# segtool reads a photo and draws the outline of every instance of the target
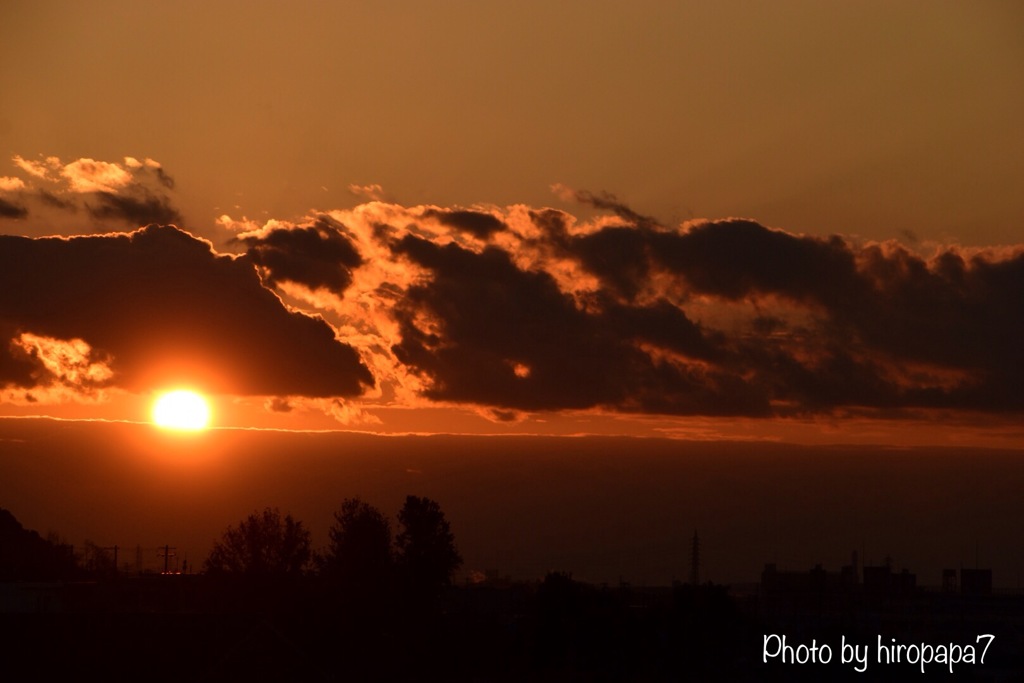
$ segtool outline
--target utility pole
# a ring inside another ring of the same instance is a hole
[[[695,529],[692,541],[691,567],[690,582],[693,586],[699,585],[700,546],[699,538],[696,529]]]
[[[106,550],[113,550],[113,561],[114,571],[115,577],[118,573],[118,554],[119,546],[115,544],[114,546],[110,547],[105,547],[101,549]]]
[[[176,551],[176,547],[173,547],[166,545],[158,550],[158,555],[162,555],[164,558],[164,567],[163,574],[169,574],[169,561],[170,557],[176,556],[176,553],[171,551]]]

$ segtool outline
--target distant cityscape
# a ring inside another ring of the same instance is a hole
[[[71,546],[22,528],[8,511],[0,509],[0,638],[9,670],[37,678],[107,671],[109,657],[136,668],[161,658],[164,663],[154,680],[323,680],[449,680],[453,681],[590,680],[777,680],[785,664],[758,657],[768,633],[781,646],[783,635],[793,642],[886,644],[894,654],[902,643],[972,643],[983,634],[994,645],[983,667],[959,665],[955,673],[966,680],[1013,681],[1024,669],[1024,648],[1017,647],[1024,632],[1024,594],[994,592],[991,568],[945,569],[941,587],[923,588],[909,569],[894,569],[892,562],[861,566],[857,551],[835,572],[820,565],[798,571],[765,563],[759,581],[746,585],[720,586],[702,578],[702,541],[695,530],[689,544],[689,579],[668,586],[594,585],[574,579],[570,571],[550,571],[531,580],[514,580],[495,569],[454,574],[458,554],[443,555],[440,572],[429,572],[430,564],[406,565],[386,550],[387,526],[377,509],[351,498],[339,514],[335,541],[345,552],[315,565],[281,564],[278,569],[231,563],[226,544],[258,521],[271,529],[302,528],[269,508],[225,532],[214,557],[197,566],[173,547]],[[875,671],[872,680],[901,680],[910,665],[905,662]],[[266,557],[281,555],[272,534],[249,534]],[[409,497],[429,519],[444,521],[439,508],[431,500]],[[42,647],[58,654],[45,659],[34,654]],[[406,503],[406,532],[415,526]],[[372,547],[385,552],[370,563]]]

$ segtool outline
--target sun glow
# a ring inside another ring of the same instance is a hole
[[[205,429],[208,425],[210,417],[210,410],[207,401],[198,393],[188,390],[175,390],[160,395],[154,404],[152,414],[153,422],[158,426],[168,429],[195,431]]]

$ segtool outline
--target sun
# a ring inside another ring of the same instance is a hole
[[[179,430],[194,431],[205,429],[208,425],[210,418],[210,411],[208,403],[200,394],[189,390],[175,390],[160,395],[153,406],[152,417],[155,424],[163,428]]]

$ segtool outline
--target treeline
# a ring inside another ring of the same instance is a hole
[[[310,532],[303,522],[270,507],[255,512],[223,532],[203,564],[203,573],[216,579],[234,583],[287,583],[316,576],[333,585],[338,591],[356,596],[377,595],[400,588],[410,596],[429,599],[451,583],[453,575],[462,563],[450,526],[438,503],[428,498],[409,495],[397,515],[398,533],[393,536],[390,521],[382,511],[358,498],[345,499],[335,514],[326,549],[314,551]],[[77,556],[71,546],[54,534],[45,539],[35,531],[24,529],[11,512],[0,507],[0,581],[41,581],[101,578],[117,572],[108,550],[87,541]]]
[[[461,561],[451,529],[438,503],[427,498],[408,496],[392,522],[382,511],[357,498],[345,499],[335,513],[326,548],[315,551],[306,524],[272,507],[254,512],[222,532],[199,575],[69,583],[60,587],[52,614],[3,614],[0,609],[0,644],[9,654],[4,666],[31,681],[108,671],[112,654],[124,666],[141,667],[162,662],[155,680],[464,681],[573,680],[742,680],[734,663],[736,652],[755,652],[759,630],[739,612],[722,587],[679,585],[661,592],[590,586],[554,570],[541,581],[449,586]],[[6,511],[0,512],[0,562],[6,572],[13,557],[21,556],[21,569],[6,578],[41,578],[20,553],[32,551],[58,567],[87,576],[66,545],[25,530]],[[94,547],[90,562],[102,557],[103,549]],[[39,646],[59,655],[40,658]],[[92,576],[108,565],[94,562]]]
[[[238,524],[228,527],[217,541],[203,566],[203,573],[228,587],[249,586],[284,588],[313,577],[330,600],[340,600],[348,607],[365,606],[380,609],[399,597],[405,604],[429,605],[438,598],[462,563],[450,525],[438,503],[428,498],[409,495],[397,514],[398,528],[394,536],[388,517],[379,509],[358,498],[347,498],[335,513],[327,548],[320,552],[313,551],[309,529],[301,522],[273,507],[254,512]]]

